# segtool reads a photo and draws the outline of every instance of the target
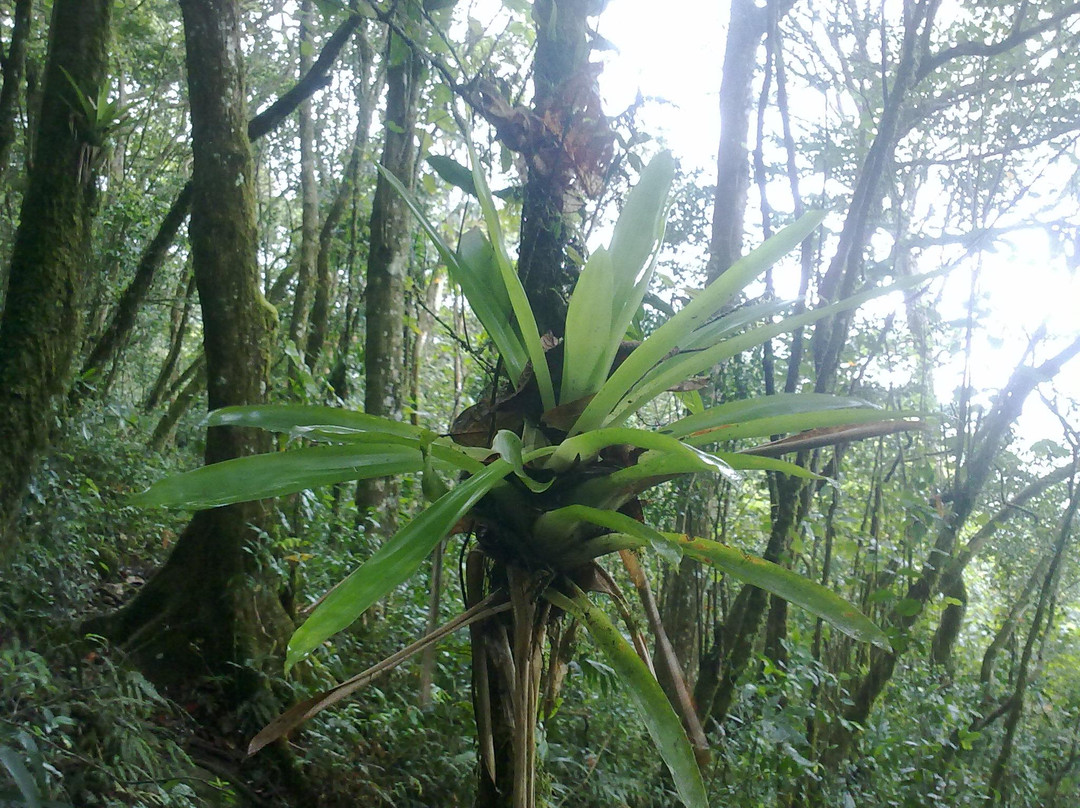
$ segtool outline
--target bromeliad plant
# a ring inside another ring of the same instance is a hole
[[[887,647],[885,635],[839,596],[791,571],[715,541],[657,530],[644,522],[638,496],[653,486],[686,475],[710,472],[735,480],[743,470],[769,470],[809,478],[810,471],[761,452],[706,451],[717,443],[825,427],[901,420],[856,400],[818,395],[780,395],[706,408],[652,432],[635,426],[634,414],[672,388],[732,356],[814,319],[853,307],[879,291],[776,321],[784,306],[774,303],[729,307],[743,288],[814,230],[822,217],[814,213],[795,223],[746,256],[638,344],[623,340],[649,286],[664,231],[674,160],[664,152],[650,163],[626,201],[609,245],[589,256],[570,299],[563,342],[543,338],[506,250],[492,195],[473,155],[473,179],[488,231],[472,230],[451,250],[405,189],[389,173],[384,175],[410,205],[498,350],[507,379],[487,399],[462,413],[448,435],[346,409],[283,405],[226,408],[210,414],[209,424],[260,427],[302,439],[296,449],[224,462],[159,482],[140,497],[145,504],[206,508],[351,480],[417,472],[432,503],[322,599],[289,642],[286,667],[296,664],[409,577],[448,533],[467,531],[476,539],[466,563],[465,612],[455,620],[362,674],[287,711],[253,740],[253,752],[447,633],[468,625],[472,633],[474,690],[480,764],[479,805],[534,805],[536,718],[566,671],[561,642],[543,665],[545,639],[582,624],[630,692],[686,806],[704,806],[707,800],[699,766],[705,743],[666,640],[659,638],[657,663],[676,681],[674,705],[664,695],[624,597],[601,561],[617,554],[640,594],[652,628],[663,631],[637,553],[651,550],[673,560],[685,555],[795,603],[859,640]],[[606,594],[634,640],[628,641],[589,592]]]

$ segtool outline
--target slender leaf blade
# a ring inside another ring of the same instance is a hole
[[[615,427],[594,430],[566,439],[554,451],[544,467],[556,471],[564,471],[579,463],[588,462],[595,458],[602,449],[621,444],[683,457],[701,466],[703,471],[706,467],[733,480],[738,479],[725,464],[714,457],[670,436],[650,431],[625,427]]]
[[[231,459],[160,480],[145,491],[132,497],[131,503],[140,506],[157,506],[198,510],[242,502],[285,495],[316,487],[353,480],[368,479],[418,471],[422,468],[422,457],[418,448],[389,444],[352,444],[339,446],[318,446]]]
[[[572,433],[588,431],[610,420],[611,413],[633,387],[674,348],[688,337],[746,285],[805,238],[819,225],[825,213],[813,212],[785,228],[737,262],[638,346],[602,386],[573,428]]]
[[[467,141],[479,203],[485,220],[498,267],[507,293],[509,297],[522,339],[532,365],[544,409],[548,410],[556,405],[554,389],[534,314],[521,281],[513,267],[506,249],[502,229],[487,181],[471,141]]]
[[[33,777],[22,761],[20,757],[13,748],[0,744],[0,762],[14,781],[22,797],[27,808],[41,808],[43,804],[38,786]]]
[[[336,428],[346,432],[375,432],[410,437],[419,437],[424,430],[407,423],[337,407],[285,404],[264,404],[260,405],[244,405],[221,408],[210,413],[207,418],[207,426],[229,426],[252,427],[280,433],[299,434],[318,428],[331,429]]]
[[[884,632],[855,607],[825,587],[779,565],[724,544],[703,538],[691,538],[684,534],[662,532],[621,513],[578,505],[572,505],[548,513],[564,520],[586,521],[638,539],[641,545],[662,546],[669,545],[700,562],[720,569],[738,579],[769,592],[809,611],[855,639],[873,644],[887,650],[892,649]]]
[[[757,470],[778,472],[803,479],[820,480],[822,476],[794,463],[777,459],[743,454],[736,452],[717,452],[716,456],[721,458],[735,469],[741,471]]]
[[[545,595],[552,603],[577,617],[586,627],[595,643],[604,655],[633,700],[663,760],[668,767],[682,803],[690,808],[707,808],[708,801],[703,779],[690,743],[679,719],[655,677],[603,611],[594,605],[580,589],[575,586],[572,599],[551,589]]]
[[[417,219],[436,248],[452,277],[461,287],[470,304],[501,352],[506,352],[508,368],[515,370],[513,381],[517,382],[525,365],[520,359],[520,341],[515,351],[515,341],[507,338],[500,341],[495,335],[506,336],[501,324],[509,325],[509,320],[496,304],[497,296],[492,287],[473,281],[484,267],[465,266],[454,251],[450,249],[414,197],[393,173],[378,165],[379,173],[401,197]]]
[[[830,590],[786,568],[733,547],[703,538],[692,538],[679,534],[666,534],[686,554],[702,563],[720,569],[736,578],[769,592],[807,610],[856,640],[867,642],[886,650],[892,650],[889,640],[882,630],[854,606]]]
[[[613,328],[615,285],[616,281],[611,257],[606,249],[600,247],[590,256],[579,276],[569,303],[566,320],[564,364],[559,402],[564,404],[594,393],[604,381],[622,338],[622,333],[616,334]]]
[[[609,425],[621,423],[640,408],[672,386],[737,354],[757,346],[769,339],[837,313],[853,309],[872,299],[910,288],[944,274],[945,269],[905,278],[889,286],[866,290],[837,302],[750,330],[703,351],[675,355],[645,373],[638,384],[613,408],[605,423]]]
[[[467,479],[426,509],[377,549],[367,561],[331,590],[294,634],[289,644],[286,661],[286,670],[332,636],[347,627],[384,595],[408,579],[439,542],[473,506],[513,469],[507,461],[500,459],[493,462],[481,472]]]
[[[687,416],[672,423],[660,431],[678,438],[682,438],[702,430],[784,416],[811,415],[832,410],[868,408],[880,413],[879,409],[860,399],[820,393],[781,393],[773,395],[732,401],[711,407],[698,414]]]
[[[490,242],[479,229],[474,228],[464,234],[459,245],[460,273],[455,278],[480,321],[500,352],[514,383],[518,383],[528,361],[528,354],[514,325],[514,310],[504,284],[495,251]]]

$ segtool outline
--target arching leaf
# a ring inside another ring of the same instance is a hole
[[[464,481],[427,508],[377,549],[369,559],[331,590],[294,634],[289,644],[286,661],[286,670],[332,636],[347,627],[380,598],[410,577],[420,564],[463,516],[489,491],[512,470],[511,465],[502,459],[493,462],[482,471]]]
[[[549,588],[544,596],[553,604],[573,615],[584,625],[630,695],[671,776],[682,803],[689,808],[707,808],[708,802],[704,784],[692,747],[677,715],[656,679],[632,647],[602,610],[595,606],[581,590],[572,585],[573,597],[568,597]]]

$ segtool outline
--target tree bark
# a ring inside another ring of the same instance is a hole
[[[12,14],[13,22],[11,37],[6,54],[2,61],[3,86],[0,90],[0,182],[7,171],[12,150],[16,137],[16,124],[18,105],[26,67],[26,51],[31,25],[32,0],[16,0]]]
[[[193,168],[190,237],[193,265],[202,311],[209,408],[264,402],[269,384],[269,352],[276,316],[260,292],[254,198],[254,169],[248,137],[237,0],[182,0],[192,125]],[[283,651],[292,627],[258,557],[268,552],[260,539],[259,525],[265,524],[263,503],[247,503],[197,512],[181,536],[166,564],[121,611],[102,622],[103,633],[126,646],[152,677],[165,685],[192,687],[200,683],[211,688],[212,702],[228,711],[262,692],[262,668]],[[269,438],[259,430],[217,427],[208,430],[205,457],[207,464],[268,450]]]
[[[533,12],[537,35],[533,78],[534,90],[532,117],[537,123],[512,147],[524,154],[529,172],[524,188],[519,251],[518,271],[534,311],[540,333],[563,334],[569,293],[576,276],[576,268],[567,262],[566,247],[575,232],[573,214],[587,196],[596,195],[602,188],[611,153],[611,134],[594,83],[598,67],[590,63],[587,18],[600,12],[596,0],[560,0],[557,5],[553,0],[535,0]]]
[[[406,205],[381,174],[377,182],[370,223],[370,241],[367,276],[365,350],[365,412],[397,420],[401,419],[406,380],[404,376],[404,340],[405,288],[411,254],[412,217]],[[420,57],[391,34],[388,38],[386,82],[387,88],[385,136],[381,166],[408,187],[412,186],[416,168],[415,126],[422,73]],[[360,518],[374,518],[381,534],[391,535],[396,527],[396,481],[381,479],[361,482],[357,488],[356,502]]]
[[[300,147],[301,201],[302,208],[299,253],[294,297],[288,336],[290,342],[298,346],[298,351],[302,351],[306,339],[309,311],[317,267],[319,251],[319,198],[318,185],[315,174],[315,128],[310,99],[305,99],[297,108]],[[299,74],[301,78],[310,70],[312,41],[311,25],[313,17],[312,0],[303,0],[300,7]]]
[[[183,292],[183,300],[174,303],[174,317],[169,350],[156,379],[143,404],[143,411],[150,412],[160,403],[173,379],[182,349],[193,304],[196,290],[194,275],[191,274],[186,283],[177,287],[177,292]]]
[[[1018,667],[1005,725],[1002,745],[992,767],[988,783],[986,803],[992,808],[1000,803],[1008,805],[1007,774],[1017,731],[1024,707],[1024,698],[1029,679],[1029,667],[1036,640],[1046,626],[1052,601],[1060,578],[1059,573],[1063,557],[1071,536],[1074,521],[1080,501],[1075,479],[1070,486],[1070,499],[1057,536],[1051,561],[1042,583],[1035,611]]]
[[[6,300],[0,327],[0,554],[14,543],[14,524],[33,471],[48,443],[58,395],[64,391],[80,332],[82,295],[96,195],[97,132],[91,131],[91,122],[73,118],[73,88],[65,73],[76,78],[83,93],[95,98],[106,74],[112,0],[56,0],[53,7],[49,52],[33,162],[10,264]]]
[[[950,510],[940,522],[934,544],[924,562],[920,576],[908,587],[904,600],[920,603],[919,611],[892,612],[886,622],[902,633],[913,627],[926,604],[939,589],[948,561],[955,554],[957,537],[971,515],[994,466],[994,461],[1003,446],[1009,430],[1019,415],[1027,398],[1037,385],[1055,377],[1064,364],[1080,352],[1080,337],[1054,356],[1037,367],[1021,365],[1016,368],[1008,384],[996,395],[992,406],[972,440],[972,446],[957,473],[949,496]],[[874,704],[890,680],[902,652],[873,649],[869,670],[854,690],[851,704],[845,711],[846,722],[834,724],[832,743],[825,756],[827,765],[835,765],[847,754],[858,726],[864,725]]]
[[[90,378],[99,373],[122,346],[135,323],[137,315],[191,208],[192,188],[190,180],[174,200],[154,237],[141,255],[134,277],[122,294],[101,338],[91,351],[82,368],[81,377]],[[343,47],[362,21],[361,15],[351,15],[334,32],[307,73],[292,87],[248,122],[247,131],[250,140],[257,140],[272,131],[295,110],[297,106],[328,83],[328,72]],[[77,406],[87,394],[86,389],[72,390],[72,401]]]
[[[717,155],[717,184],[714,200],[709,258],[706,271],[707,283],[715,280],[742,255],[744,219],[750,180],[748,147],[752,85],[757,64],[756,53],[767,28],[768,9],[750,0],[731,0],[720,93],[721,131]]]
[[[359,85],[357,89],[358,122],[348,164],[341,183],[325,216],[320,232],[314,297],[309,318],[309,330],[304,354],[307,367],[313,371],[323,350],[328,331],[333,292],[335,287],[335,274],[331,266],[331,258],[334,251],[335,235],[346,210],[346,206],[354,197],[358,179],[361,159],[367,143],[368,133],[381,79],[372,75],[374,55],[367,37],[366,29],[360,28],[357,37],[359,63],[357,67]]]

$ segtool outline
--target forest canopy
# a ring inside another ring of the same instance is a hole
[[[1080,281],[1080,3],[746,0],[663,9],[631,0],[15,0],[0,6],[0,489],[0,805],[507,806],[830,805],[1069,806],[1080,802],[1080,568],[1076,546],[1080,472]]]

